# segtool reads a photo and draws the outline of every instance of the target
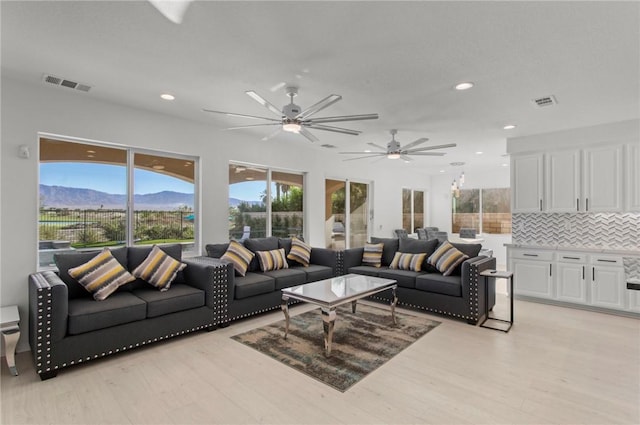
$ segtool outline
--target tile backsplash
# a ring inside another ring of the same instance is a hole
[[[518,244],[525,244],[550,246],[610,249],[640,250],[640,213],[513,213],[512,218],[512,242]]]

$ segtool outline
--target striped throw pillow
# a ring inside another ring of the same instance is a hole
[[[382,256],[383,252],[384,244],[382,243],[373,244],[371,243],[366,243],[364,249],[362,260],[362,265],[377,267],[377,268],[381,267]]]
[[[292,240],[291,250],[290,251],[286,258],[297,262],[301,264],[305,267],[308,267],[310,263],[310,258],[312,247],[301,240],[299,238],[293,237]]]
[[[435,267],[445,276],[450,275],[458,265],[470,257],[457,249],[446,240],[428,259],[427,262]]]
[[[422,271],[422,265],[426,257],[426,253],[419,253],[415,254],[409,253],[396,252],[394,258],[389,267],[391,269],[408,270],[418,272]]]
[[[132,271],[133,276],[144,280],[160,290],[162,292],[168,290],[177,273],[186,267],[186,264],[179,261],[168,255],[161,249],[158,246],[154,245],[151,251],[144,261]]]
[[[255,254],[238,242],[233,240],[229,244],[229,245],[225,253],[220,258],[221,260],[225,260],[232,263],[237,274],[241,276],[245,276],[248,267]]]
[[[121,286],[136,279],[128,272],[113,256],[108,248],[104,248],[100,253],[86,263],[68,270],[68,274],[75,279],[89,292],[93,295],[94,299],[100,301],[105,299],[114,292]]]
[[[256,254],[258,258],[260,265],[261,271],[269,271],[273,270],[286,269],[288,268],[288,264],[286,260],[284,247],[279,249],[266,251],[257,251]]]

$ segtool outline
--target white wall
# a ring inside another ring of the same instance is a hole
[[[430,201],[428,211],[430,219],[428,221],[430,226],[437,226],[442,230],[451,233],[452,228],[451,199],[451,184],[453,180],[453,174],[449,173],[445,173],[431,177],[431,188]],[[510,187],[510,180],[509,167],[503,167],[501,166],[494,169],[481,172],[475,171],[465,172],[465,189],[493,188],[505,188]],[[506,266],[506,249],[503,244],[511,242],[511,235],[499,235],[482,233],[479,237],[486,239],[482,244],[484,248],[492,249],[499,268]],[[456,172],[456,179],[459,173],[460,172]]]
[[[71,91],[64,88],[30,84],[2,77],[1,179],[0,215],[1,221],[0,297],[2,305],[18,304],[22,320],[22,335],[18,351],[27,349],[28,294],[27,283],[28,274],[36,271],[37,260],[38,144],[37,133],[42,132],[199,156],[201,160],[201,191],[202,244],[228,240],[228,160],[235,160],[308,172],[306,193],[307,237],[313,246],[324,246],[324,177],[373,180],[374,235],[391,237],[392,229],[401,227],[401,187],[416,187],[429,189],[429,177],[409,168],[385,167],[365,161],[343,162],[336,154],[317,147],[308,147],[307,141],[272,140],[264,143],[254,137],[221,130],[213,126],[96,100],[89,94]],[[18,158],[19,145],[28,145],[32,154],[29,159]]]

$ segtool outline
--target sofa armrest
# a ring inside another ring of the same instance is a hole
[[[213,257],[203,256],[191,257],[182,261],[188,264],[186,270],[192,265],[197,266],[189,273],[194,273],[201,276],[195,280],[201,281],[204,277],[212,286],[213,289],[211,301],[207,295],[207,306],[211,302],[215,311],[214,315],[215,324],[223,324],[229,322],[228,313],[228,309],[229,303],[233,300],[235,279],[234,278],[235,274],[232,264]],[[185,274],[186,281],[190,281],[190,274]]]
[[[486,306],[493,299],[492,294],[489,294],[490,300],[487,300],[485,294],[485,279],[479,275],[483,271],[489,269],[495,269],[496,265],[496,257],[478,256],[465,261],[462,266],[462,296],[470,302],[470,314],[476,323],[480,317],[484,315]]]
[[[319,265],[328,267],[332,268],[334,277],[338,274],[338,251],[326,248],[319,248],[313,247],[311,251],[310,258],[310,264]]]
[[[360,247],[358,248],[353,248],[347,249],[343,251],[343,269],[341,274],[346,274],[349,268],[359,266],[362,264],[362,260],[364,252],[364,247]]]
[[[68,317],[68,288],[54,271],[44,271],[31,274],[28,281],[29,301],[29,342],[38,374],[51,372],[51,352],[52,344],[61,340],[66,336]]]
[[[205,291],[205,298],[207,307],[214,309],[218,303],[218,299],[221,295],[221,290],[226,293],[226,281],[223,275],[227,274],[226,265],[222,263],[218,264],[205,262],[192,261],[192,259],[187,258],[182,261],[188,265],[183,271],[185,279],[185,283],[191,286]],[[221,282],[225,282],[223,287],[220,286]]]

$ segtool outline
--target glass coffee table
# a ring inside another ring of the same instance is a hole
[[[394,324],[396,323],[395,310],[397,302],[396,292],[397,284],[395,280],[370,276],[351,274],[283,289],[281,307],[285,317],[285,340],[288,334],[290,318],[288,308],[288,299],[295,299],[320,306],[322,314],[324,337],[325,354],[328,358],[331,354],[331,347],[337,307],[350,302],[352,306],[352,313],[356,313],[356,305],[358,300],[386,290],[392,289],[391,315]]]

